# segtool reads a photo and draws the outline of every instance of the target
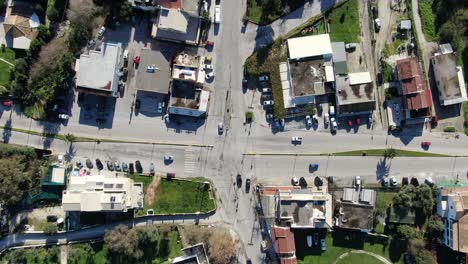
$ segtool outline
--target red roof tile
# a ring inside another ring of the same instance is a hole
[[[280,263],[283,264],[297,264],[297,260],[296,257],[292,257],[290,258],[280,258]]]
[[[412,57],[414,58],[409,58],[401,59],[397,61],[397,68],[399,80],[402,80],[411,78],[420,75],[418,68],[418,64],[416,58]]]
[[[406,101],[407,109],[412,110],[417,110],[430,107],[432,106],[432,98],[431,93],[428,89],[424,90],[419,93],[406,95]]]
[[[182,0],[159,0],[159,4],[163,7],[166,8],[181,9],[182,7]]]
[[[424,90],[425,88],[424,82],[422,81],[420,76],[418,75],[413,78],[407,79],[402,81],[403,85],[403,93],[404,95],[418,92]]]
[[[272,229],[272,236],[273,242],[275,245],[275,249],[278,254],[291,254],[295,253],[295,250],[294,235],[290,230],[289,228],[281,227],[274,226]]]

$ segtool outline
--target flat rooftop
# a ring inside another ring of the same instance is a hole
[[[331,88],[325,85],[326,80],[327,82],[327,77],[330,78],[326,73],[326,66],[330,66],[332,65],[331,61],[326,61],[322,58],[317,59],[301,61],[290,61],[289,64],[290,73],[293,86],[293,96],[316,95],[321,95],[332,92]]]
[[[434,73],[441,101],[444,101],[444,105],[459,103],[467,100],[467,96],[464,77],[462,68],[456,65],[456,55],[453,53],[439,54],[435,54],[433,60],[432,59],[433,65]]]
[[[174,80],[173,82],[170,103],[171,106],[181,107],[194,109],[198,109],[198,103],[200,95],[200,92],[197,91],[197,89],[193,83],[184,81]]]
[[[340,212],[343,214],[339,216],[339,226],[344,228],[364,230],[371,230],[373,227],[373,207],[365,206],[359,204],[343,203]]]
[[[339,105],[353,104],[367,102],[375,102],[375,90],[372,82],[366,83],[360,83],[352,85],[350,80],[353,79],[348,76],[336,76],[336,87],[338,96]]]
[[[187,12],[175,9],[161,9],[157,22],[153,24],[151,35],[153,37],[165,40],[175,41],[179,42],[196,43],[198,39],[199,32],[199,28],[201,20],[198,16],[194,15],[189,12]]]
[[[119,78],[118,74],[119,69],[121,52],[121,43],[103,43],[100,51],[90,49],[89,54],[81,54],[78,64],[78,68],[76,82],[77,87],[117,93]]]
[[[297,59],[311,57],[327,55],[332,55],[332,48],[329,35],[327,34],[321,34],[319,35],[315,35],[303,37],[293,38],[287,40],[289,52],[289,59]]]
[[[163,55],[160,51],[153,50],[147,49],[142,49],[140,53],[140,65],[139,65],[135,87],[138,90],[153,92],[164,94],[168,94],[169,90],[170,76],[170,63]]]

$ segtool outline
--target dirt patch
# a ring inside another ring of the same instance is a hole
[[[161,177],[159,176],[154,176],[152,182],[148,185],[144,199],[146,205],[147,204],[148,206],[152,206],[155,200],[156,194],[158,190],[160,185]]]

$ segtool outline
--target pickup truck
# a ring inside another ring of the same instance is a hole
[[[302,142],[302,137],[294,136],[292,138],[291,136],[291,140],[293,143],[300,142],[298,143]]]
[[[220,23],[221,17],[220,19],[221,13],[221,7],[220,5],[216,5],[215,8],[215,23],[218,24]]]

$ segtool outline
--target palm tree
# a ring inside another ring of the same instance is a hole
[[[397,153],[395,149],[393,148],[388,148],[384,150],[383,154],[384,158],[393,159],[395,156],[396,158]]]
[[[67,133],[65,136],[65,141],[71,143],[75,142],[77,138],[76,137],[76,136],[70,133]]]

